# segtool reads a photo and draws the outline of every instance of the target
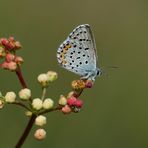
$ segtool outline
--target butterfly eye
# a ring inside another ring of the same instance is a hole
[[[97,69],[97,74],[99,77],[102,73],[100,69]]]

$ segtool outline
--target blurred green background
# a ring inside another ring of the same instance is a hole
[[[41,94],[41,90],[36,79],[38,74],[52,70],[58,71],[59,79],[51,85],[48,90],[47,97],[51,97],[56,102],[61,94],[67,94],[70,90],[70,85],[71,81],[78,78],[78,76],[61,68],[57,63],[56,54],[56,50],[61,43],[76,26],[87,23],[91,25],[96,41],[99,58],[99,66],[104,69],[106,74],[96,79],[94,87],[85,91],[81,97],[84,101],[84,106],[81,112],[77,114],[64,115],[59,112],[55,112],[47,114],[48,122],[45,128],[47,132],[47,138],[40,142],[36,141],[33,137],[33,133],[37,127],[33,128],[23,147],[26,148],[38,148],[42,147],[47,148],[99,148],[148,148],[148,89],[148,57],[148,28],[148,2],[145,0],[64,0],[12,0],[0,0],[0,37],[7,37],[12,35],[23,44],[23,49],[17,53],[23,57],[25,61],[22,67],[25,78],[30,89],[32,89],[33,97],[39,97]],[[14,147],[23,130],[27,123],[28,119],[24,115],[24,110],[14,106],[9,105],[0,111],[0,147],[5,148],[10,148]],[[15,74],[0,69],[0,90],[4,93],[11,90],[18,92],[21,88]],[[107,66],[118,66],[118,69],[108,69]]]

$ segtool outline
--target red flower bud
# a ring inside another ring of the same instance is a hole
[[[74,106],[76,101],[77,101],[77,98],[76,98],[72,96],[72,97],[67,99],[67,104],[70,106]]]
[[[62,109],[61,111],[65,114],[67,114],[71,113],[72,110],[71,109],[68,105],[65,105]]]
[[[5,38],[1,38],[0,43],[5,46],[10,42]]]
[[[90,80],[87,80],[85,83],[85,87],[88,88],[92,88],[93,84],[94,83]]]
[[[4,61],[1,65],[2,68],[7,69],[8,69],[8,62]]]
[[[16,70],[17,66],[17,64],[16,63],[12,61],[13,62],[9,62],[8,64],[8,68],[7,69],[12,71]]]
[[[83,104],[83,101],[79,99],[77,99],[75,103],[75,105],[77,108],[81,108]]]
[[[10,36],[9,39],[10,42],[14,42],[15,41],[13,36]]]
[[[6,56],[6,61],[9,62],[13,61],[15,57],[13,54],[8,53]]]
[[[10,42],[4,46],[9,50],[13,49],[15,46],[16,45],[12,42]]]
[[[14,61],[18,64],[19,64],[19,65],[23,63],[23,58],[19,56],[16,56]]]

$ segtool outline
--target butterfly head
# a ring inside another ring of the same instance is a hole
[[[101,69],[100,68],[96,68],[96,69],[92,71],[91,69],[91,71],[87,71],[86,75],[81,77],[83,79],[92,80],[90,81],[95,81],[96,76],[100,76],[102,73]]]
[[[102,72],[100,68],[98,68],[96,69],[97,75],[98,76],[102,75]]]
[[[96,69],[92,74],[90,78],[91,79],[94,81],[95,81],[96,76],[100,76],[102,73],[101,69],[100,68],[96,68]]]

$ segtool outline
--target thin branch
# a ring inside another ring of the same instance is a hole
[[[18,101],[14,101],[16,102],[10,103],[8,104],[13,104],[24,107],[26,109],[30,111],[32,110],[29,108],[24,104]]]
[[[79,93],[77,94],[77,98],[78,97],[83,93],[84,89],[81,89]]]
[[[33,114],[30,119],[24,131],[24,132],[16,145],[15,148],[21,148],[21,147],[26,139],[34,123],[36,116],[37,115]]]
[[[20,66],[18,64],[18,67],[16,71],[16,75],[17,75],[20,82],[23,88],[27,88],[27,85],[23,77]]]
[[[45,110],[43,111],[38,114],[39,115],[45,114],[53,111],[57,111],[62,109],[62,106],[58,106],[49,110]]]
[[[45,97],[47,88],[45,87],[42,88],[42,93],[41,100],[43,101]]]
[[[37,115],[33,114],[32,115],[23,133],[16,145],[15,148],[21,148],[21,147],[29,134],[32,127],[34,123],[36,116]],[[22,74],[21,69],[18,64],[18,67],[16,71],[16,74],[23,88],[27,88],[27,85],[24,79]],[[27,107],[23,104],[18,103],[14,103],[21,106],[27,109],[29,108]],[[31,103],[31,98],[30,101]]]

